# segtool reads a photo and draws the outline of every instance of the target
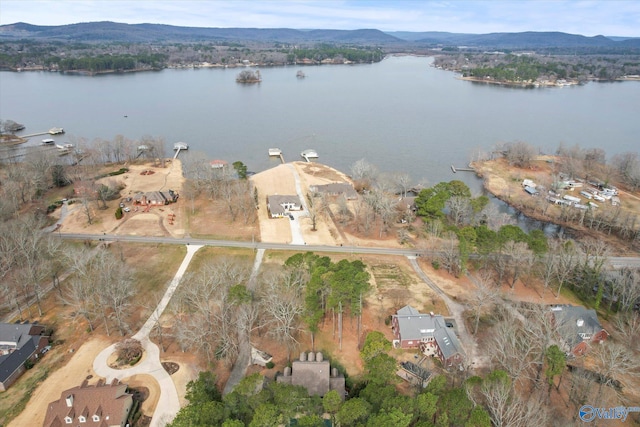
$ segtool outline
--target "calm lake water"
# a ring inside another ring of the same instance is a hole
[[[147,135],[166,138],[168,154],[175,141],[190,143],[190,150],[203,152],[212,159],[241,160],[253,171],[258,172],[278,164],[266,154],[269,147],[281,147],[286,161],[299,160],[302,149],[315,148],[320,156],[319,161],[348,173],[351,165],[362,157],[387,172],[408,172],[415,182],[425,180],[432,184],[444,180],[463,179],[475,188],[480,188],[470,173],[451,174],[450,165],[465,166],[476,148],[488,150],[497,143],[523,140],[551,153],[561,144],[603,148],[609,156],[626,151],[638,151],[640,146],[640,82],[592,83],[579,87],[519,89],[472,83],[456,79],[453,73],[432,68],[430,58],[404,56],[386,58],[382,63],[352,66],[305,66],[306,79],[295,78],[299,67],[261,68],[262,84],[242,86],[234,81],[241,69],[195,69],[94,76],[66,75],[48,72],[0,72],[0,118],[16,120],[28,126],[24,133],[43,131],[55,126],[65,128],[68,134],[56,138],[57,143],[98,138],[111,139],[119,133],[132,140]],[[43,137],[35,137],[28,144],[38,144]]]

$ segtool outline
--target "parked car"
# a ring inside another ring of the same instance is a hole
[[[294,220],[294,216],[292,214],[288,214],[290,220]]]
[[[126,207],[122,210],[125,212],[130,212],[131,209],[128,207]]]
[[[48,352],[51,348],[51,347],[52,346],[48,345],[46,346],[41,350],[41,354],[44,354]]]

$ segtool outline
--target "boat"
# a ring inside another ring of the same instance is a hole
[[[174,143],[174,145],[173,149],[176,150],[187,150],[189,149],[189,145],[187,143],[183,142],[176,142],[178,143]]]
[[[144,145],[139,145],[137,148],[138,151],[146,151],[150,149],[151,148],[147,145],[142,144]]]
[[[317,158],[319,157],[315,149],[308,149],[301,152],[301,156],[305,158]]]
[[[68,144],[59,145],[61,144],[56,144],[56,148],[57,148],[60,150],[69,150],[73,148],[74,146],[73,144],[67,143]]]
[[[65,132],[63,128],[56,128],[54,127],[48,131],[49,134],[54,135],[60,134],[64,134]]]
[[[297,71],[296,77],[299,78],[304,78],[306,77],[305,73],[301,70]]]
[[[277,148],[270,148],[268,151],[269,156],[280,156],[282,153],[281,149]]]
[[[43,139],[42,141],[42,145],[51,145],[55,143],[55,140],[53,139]]]

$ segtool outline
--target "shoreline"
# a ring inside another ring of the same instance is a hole
[[[475,171],[476,176],[482,180],[483,189],[488,193],[525,217],[535,221],[560,227],[567,231],[569,235],[577,240],[585,238],[602,239],[606,240],[612,249],[619,256],[637,256],[637,251],[633,248],[633,244],[613,233],[608,234],[601,230],[595,230],[574,222],[562,220],[559,215],[554,215],[552,211],[548,211],[546,207],[539,211],[541,204],[535,204],[533,199],[528,196],[519,196],[525,194],[520,184],[521,180],[520,171],[510,172],[507,177],[498,172],[490,165],[485,165],[485,161],[471,163]],[[517,184],[513,184],[513,176],[518,176]],[[524,173],[523,176],[534,178],[531,173]],[[547,204],[549,202],[543,199],[541,203]],[[502,188],[505,183],[507,187]]]

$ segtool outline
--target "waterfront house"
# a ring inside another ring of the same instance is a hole
[[[271,195],[267,197],[267,207],[271,218],[277,218],[286,217],[289,211],[297,211],[302,210],[302,205],[298,197],[294,195]]]

